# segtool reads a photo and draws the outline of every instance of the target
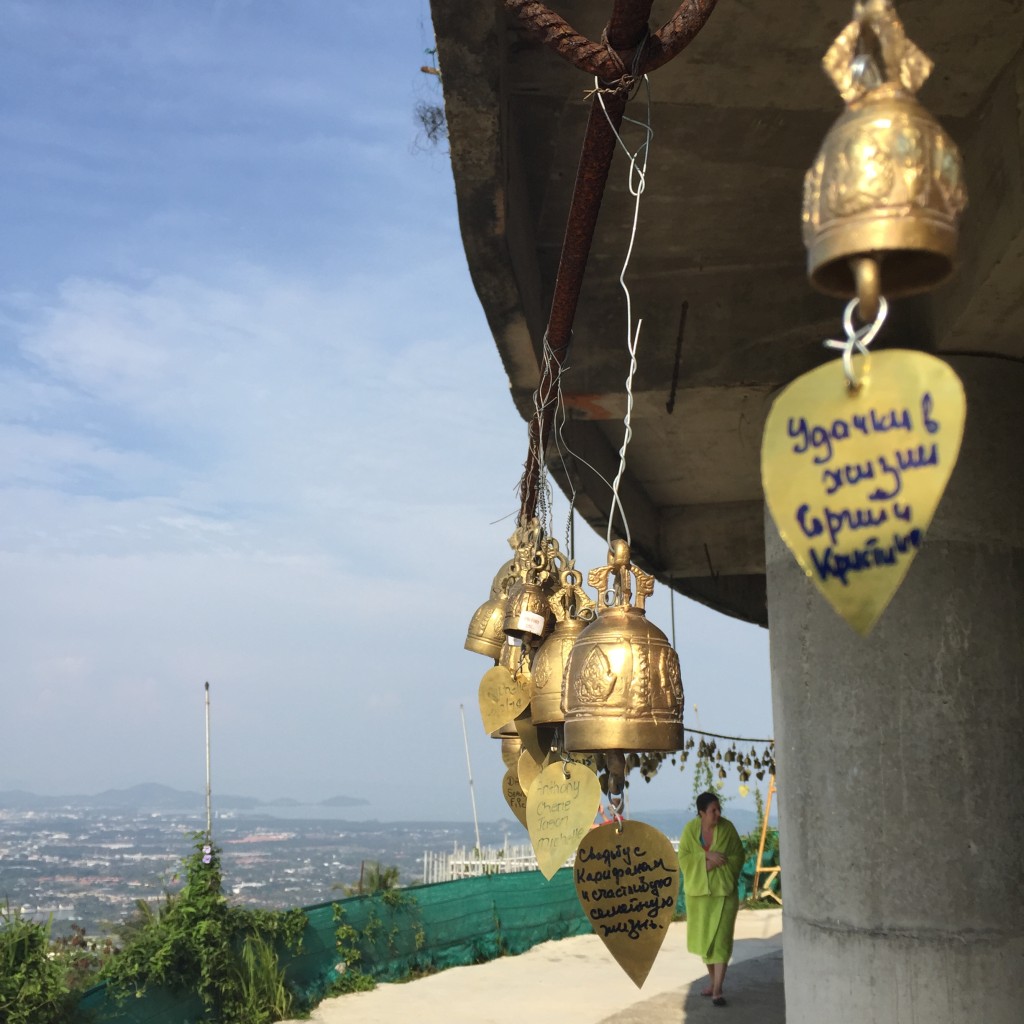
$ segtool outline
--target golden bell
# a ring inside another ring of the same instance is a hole
[[[913,96],[930,74],[933,62],[909,40],[890,0],[865,0],[854,5],[854,20],[842,31],[822,61],[848,107],[827,134],[819,154],[804,178],[803,233],[808,252],[808,274],[813,285],[825,294],[860,299],[862,319],[873,319],[879,295],[894,298],[928,290],[945,280],[954,269],[959,217],[967,203],[961,157],[953,140]]]
[[[571,651],[565,674],[564,743],[567,750],[582,752],[627,751],[672,751],[681,749],[683,698],[678,658],[663,632],[647,620],[643,604],[653,591],[654,578],[631,564],[628,544],[617,540],[609,554],[609,565],[590,571],[587,582],[599,592],[598,617],[581,632]],[[630,574],[636,579],[637,592],[635,606],[631,602]],[[609,578],[614,575],[614,587],[609,590]]]
[[[532,582],[516,581],[510,589],[503,622],[503,631],[505,635],[529,641],[544,635],[550,624],[550,613],[548,596],[540,584]]]
[[[571,568],[561,571],[560,578],[562,585],[549,600],[549,605],[556,621],[553,631],[543,642],[532,660],[531,675],[532,679],[531,716],[535,724],[558,724],[564,721],[563,705],[563,682],[566,666],[576,640],[595,615],[593,602],[588,598],[580,585],[583,579],[577,570]]]
[[[491,734],[491,738],[501,739],[501,758],[507,769],[511,769],[517,766],[522,750],[522,741],[517,731],[514,721],[510,721]]]
[[[512,581],[511,572],[514,560],[510,560],[503,565],[494,578],[489,598],[474,612],[468,630],[464,648],[497,660],[505,638],[504,625],[508,595],[508,588]]]
[[[563,559],[556,539],[545,535],[537,519],[532,519],[519,528],[516,535],[517,544],[512,570],[515,580],[510,586],[503,631],[509,636],[528,641],[537,639],[546,634],[550,627],[551,617],[548,601],[550,591],[545,586]]]

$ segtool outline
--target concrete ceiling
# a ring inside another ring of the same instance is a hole
[[[819,66],[821,57],[850,15],[852,3],[836,0],[721,0],[706,27],[680,56],[651,75],[653,141],[634,254],[628,276],[636,315],[643,316],[627,477],[623,493],[638,561],[684,593],[730,614],[766,625],[762,491],[759,476],[760,435],[773,393],[796,376],[829,358],[820,342],[838,331],[843,302],[817,295],[807,283],[799,222],[803,175],[843,104]],[[432,0],[463,238],[471,272],[523,417],[532,413],[541,347],[588,110],[591,80],[528,36],[500,3]],[[919,99],[940,119],[964,152],[971,203],[962,227],[960,273],[929,298],[897,301],[878,345],[1024,358],[1024,170],[1022,166],[1024,1],[1020,0],[906,0],[896,5],[910,36],[937,64]],[[570,417],[564,432],[572,450],[610,479],[618,466],[627,364],[624,299],[617,283],[633,217],[624,157],[615,156],[582,291],[563,388]],[[609,490],[585,465],[569,462],[582,514],[603,533],[608,514]],[[548,5],[581,33],[599,39],[611,1],[558,0]],[[672,16],[676,2],[656,2],[652,27]],[[627,108],[627,116],[644,117],[642,94]],[[551,467],[564,487],[564,470]]]

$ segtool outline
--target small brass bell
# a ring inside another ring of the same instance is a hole
[[[816,159],[804,178],[803,233],[808,252],[808,274],[813,285],[825,294],[860,300],[860,316],[866,321],[875,319],[880,294],[893,299],[928,290],[945,280],[954,270],[959,218],[967,202],[960,154],[951,138],[913,96],[930,74],[933,62],[909,40],[890,0],[861,0],[854,5],[854,20],[842,31],[822,61],[848,107],[831,128]]]
[[[548,596],[540,584],[533,582],[517,581],[511,587],[503,621],[503,634],[523,640],[537,639],[548,630],[550,618]]]
[[[534,724],[559,724],[564,720],[563,705],[563,679],[571,651],[579,635],[595,616],[594,605],[582,589],[582,577],[577,570],[570,568],[560,572],[561,587],[548,601],[555,620],[553,632],[543,642],[533,659],[531,670],[532,685],[531,716]]]
[[[538,520],[532,519],[521,531],[512,572],[517,578],[510,588],[504,621],[504,631],[507,636],[527,641],[538,639],[547,633],[551,620],[546,585],[561,558],[556,539],[544,536]]]
[[[507,769],[512,769],[517,766],[522,750],[522,742],[513,720],[490,734],[492,738],[501,740],[501,758]]]
[[[587,582],[598,591],[598,615],[580,634],[572,649],[565,673],[564,743],[567,750],[583,752],[634,751],[673,751],[681,748],[683,740],[683,697],[678,658],[663,632],[646,619],[645,600],[653,591],[654,578],[631,564],[629,546],[621,540],[614,543],[608,565],[591,571]],[[631,602],[631,575],[635,578],[637,590],[635,606]]]
[[[464,648],[497,661],[505,639],[504,624],[508,598],[508,588],[512,582],[511,570],[515,560],[511,560],[505,563],[496,575],[492,584],[489,598],[474,612],[468,630]]]

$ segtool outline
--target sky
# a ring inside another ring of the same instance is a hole
[[[420,71],[434,42],[426,0],[388,5],[308,0],[0,0],[0,724],[0,789],[86,794],[148,781],[200,792],[205,782],[203,684],[210,681],[213,792],[314,801],[341,794],[366,800],[364,818],[469,820],[471,807],[460,708],[465,708],[476,803],[482,821],[505,817],[498,744],[482,733],[476,690],[489,661],[462,649],[467,623],[505,557],[527,438],[465,264],[447,150],[428,145],[413,116],[416,103],[439,98],[437,79]],[[649,606],[651,620],[678,639],[689,724],[732,735],[772,735],[767,633],[678,598],[659,586]],[[632,812],[691,803],[691,778],[667,766],[652,783],[631,785]],[[579,526],[576,561],[585,568],[604,562],[604,542]]]

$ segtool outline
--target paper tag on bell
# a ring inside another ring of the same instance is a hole
[[[578,898],[590,924],[622,968],[638,987],[642,986],[659,952],[675,913],[680,881],[677,855],[670,841],[658,830],[641,822],[628,820],[600,826],[589,831],[580,843],[575,860],[574,874]]]
[[[601,802],[601,786],[597,774],[589,768],[578,764],[564,764],[560,760],[545,766],[527,790],[526,824],[540,871],[549,881],[574,852],[593,824]]]
[[[840,361],[830,362],[796,379],[776,399],[767,418],[762,442],[761,472],[767,506],[781,536],[803,569],[839,615],[863,636],[870,631],[901,584],[924,539],[958,457],[966,415],[966,400],[961,380],[946,362],[922,352],[891,350],[871,353],[859,389],[848,389]]]
[[[543,634],[546,622],[543,616],[534,612],[525,610],[520,613],[517,624],[518,630],[538,636]]]

